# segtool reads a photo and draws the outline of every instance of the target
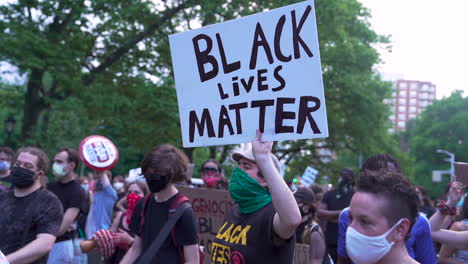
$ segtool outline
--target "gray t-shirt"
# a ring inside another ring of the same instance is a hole
[[[1,236],[0,243],[0,249],[5,256],[20,249],[30,242],[34,240],[38,234],[46,233],[56,236],[59,230],[63,217],[63,211],[62,206],[58,198],[50,192],[41,188],[24,197],[16,197],[11,189],[0,193],[0,232]],[[45,256],[32,263],[46,263],[46,258]]]

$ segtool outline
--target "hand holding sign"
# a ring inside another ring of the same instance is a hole
[[[273,144],[272,140],[267,142],[262,142],[262,133],[258,130],[257,129],[255,139],[252,143],[252,151],[255,158],[255,160],[260,160],[269,156],[270,156]]]
[[[109,170],[116,166],[118,162],[119,158],[119,152],[116,146],[107,138],[103,136],[97,135],[89,136],[82,140],[79,146],[80,158],[87,167],[96,171],[102,171]]]

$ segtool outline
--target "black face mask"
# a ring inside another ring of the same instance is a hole
[[[157,193],[164,189],[167,185],[169,181],[169,177],[166,176],[152,175],[145,176],[147,185],[152,193]]]
[[[23,188],[27,188],[34,184],[34,177],[36,173],[34,171],[20,167],[13,167],[11,173],[11,181],[12,185],[16,187],[21,189]]]

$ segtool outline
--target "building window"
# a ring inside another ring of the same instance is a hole
[[[401,105],[405,105],[406,103],[406,98],[399,98],[398,103]]]
[[[407,83],[405,82],[400,82],[399,84],[399,88],[406,88],[407,87]]]
[[[416,116],[416,114],[412,113],[410,114],[409,115],[410,120],[411,118],[415,118]]]
[[[409,107],[410,113],[416,113],[417,109],[415,106],[411,106],[410,109]]]
[[[413,97],[417,95],[417,91],[415,90],[411,90],[410,92],[410,96]]]
[[[415,105],[417,101],[415,98],[411,98],[410,100],[410,104]]]
[[[405,122],[403,121],[398,121],[398,127],[403,128],[405,128]]]
[[[418,83],[414,82],[413,81],[410,85],[410,89],[416,89],[418,87]]]
[[[401,112],[405,112],[406,110],[406,106],[402,105],[401,104],[398,108],[398,111]]]
[[[406,90],[400,90],[399,92],[399,96],[402,97],[406,97],[407,93],[406,94]]]

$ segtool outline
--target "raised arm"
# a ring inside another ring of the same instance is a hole
[[[253,148],[252,149],[257,165],[261,171],[267,183],[270,193],[272,197],[272,201],[277,213],[274,215],[273,224],[273,229],[278,236],[283,239],[288,239],[293,236],[297,227],[301,222],[301,215],[296,201],[292,193],[276,168],[272,159],[271,152],[273,142],[262,142],[262,134],[258,130],[256,137],[252,144]]]
[[[447,216],[443,214],[439,210],[429,219],[431,227],[431,233],[433,240],[446,245],[453,248],[458,249],[468,249],[468,231],[457,231],[445,230],[449,226],[444,226],[444,223],[449,223],[453,221],[443,221],[447,218],[452,216]],[[453,182],[448,194],[448,199],[446,204],[449,208],[453,208],[461,198],[463,195],[462,184],[457,182]]]

